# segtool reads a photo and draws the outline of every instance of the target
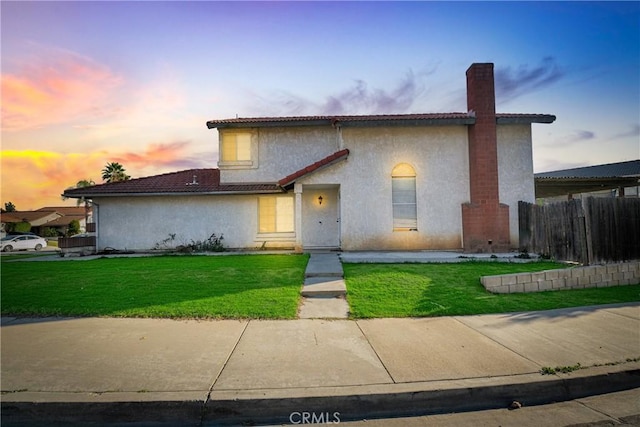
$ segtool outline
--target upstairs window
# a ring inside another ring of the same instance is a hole
[[[264,196],[258,198],[259,210],[259,233],[286,233],[294,231],[294,198],[283,196]]]
[[[416,191],[416,175],[413,167],[405,163],[396,166],[392,172],[392,194],[393,216],[393,227],[394,231],[413,231],[417,230],[417,214]]]
[[[252,134],[248,132],[226,132],[222,134],[220,152],[220,159],[222,163],[240,163],[251,162],[251,144]]]

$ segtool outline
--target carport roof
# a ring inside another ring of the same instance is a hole
[[[572,194],[586,193],[603,190],[614,189],[621,187],[630,187],[638,185],[640,178],[640,160],[622,162],[552,171],[535,174],[535,193],[537,198],[551,197]]]

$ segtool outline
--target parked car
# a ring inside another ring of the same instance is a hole
[[[95,236],[95,233],[80,233],[78,234],[76,234],[69,237],[71,238],[79,238]]]
[[[4,252],[8,252],[16,250],[24,250],[33,249],[38,251],[47,246],[47,241],[43,238],[36,235],[28,235],[24,234],[26,235],[7,236],[1,239],[1,243],[0,250]]]

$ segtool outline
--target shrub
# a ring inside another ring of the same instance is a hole
[[[24,222],[14,223],[14,224],[11,231],[18,232],[30,232],[31,228],[31,224],[29,222],[23,221]]]
[[[80,232],[80,225],[79,221],[74,219],[69,224],[67,231],[67,235],[70,236],[77,234]]]
[[[226,251],[222,242],[224,239],[223,235],[218,236],[214,233],[205,240],[203,241],[191,241],[190,247],[196,252],[221,252]]]
[[[44,237],[57,237],[58,235],[58,233],[56,229],[52,227],[45,227],[42,229],[41,236]]]

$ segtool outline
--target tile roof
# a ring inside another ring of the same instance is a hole
[[[36,211],[41,212],[57,212],[64,215],[82,215],[84,218],[85,212],[85,206],[55,206],[53,207],[43,207],[36,210]],[[91,208],[88,209],[91,210]]]
[[[48,222],[43,225],[46,226],[65,226],[69,225],[72,220],[77,220],[80,222],[85,220],[85,215],[83,214],[79,215],[75,214],[66,214],[63,216]]]
[[[193,169],[140,178],[111,183],[107,183],[88,187],[69,189],[65,190],[64,196],[71,197],[110,195],[129,195],[139,194],[143,195],[158,194],[207,194],[230,193],[258,193],[281,192],[282,190],[278,185],[266,183],[246,184],[220,184],[220,169]]]
[[[331,165],[348,157],[349,153],[349,149],[343,149],[328,156],[312,164],[289,175],[278,182],[279,186],[285,187],[293,183],[304,176],[315,172],[321,169]]]
[[[591,166],[553,171],[537,173],[533,176],[536,178],[594,178],[617,177],[640,177],[640,160],[629,161]]]
[[[400,125],[405,126],[428,125],[470,125],[475,123],[475,114],[471,112],[464,113],[460,112],[447,113],[398,114],[392,115],[370,115],[300,116],[276,117],[254,117],[211,120],[207,122],[207,128],[253,127],[322,125],[361,126],[387,126]],[[528,114],[500,113],[495,115],[498,123],[550,123],[555,120],[555,116],[546,114]]]
[[[22,222],[24,219],[28,222],[36,222],[42,220],[50,216],[53,218],[61,215],[53,216],[52,212],[44,211],[14,211],[12,212],[4,212],[0,214],[3,222]]]

